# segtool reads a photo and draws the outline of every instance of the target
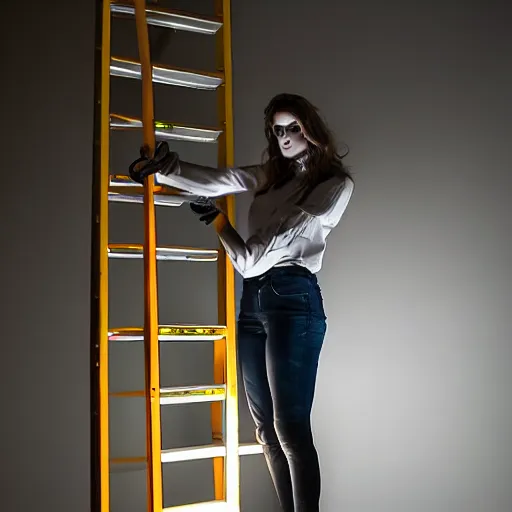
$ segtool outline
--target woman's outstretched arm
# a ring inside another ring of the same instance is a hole
[[[143,149],[141,158],[133,162],[129,171],[131,178],[142,184],[145,177],[151,174],[155,174],[155,184],[176,188],[194,195],[209,197],[217,197],[254,190],[258,188],[264,183],[265,179],[263,168],[257,165],[238,167],[214,168],[180,160],[178,153],[170,151],[167,142],[160,142],[157,146],[153,159],[148,158]]]
[[[262,182],[263,176],[262,170],[260,166],[253,166],[218,168],[213,168],[178,160],[176,164],[172,169],[168,169],[166,173],[159,172],[155,176],[155,184],[164,185],[176,188],[190,193],[196,195],[208,197],[219,197],[254,190],[258,188]]]

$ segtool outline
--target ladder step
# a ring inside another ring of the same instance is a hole
[[[161,462],[174,462],[195,460],[212,458],[225,456],[226,450],[224,445],[220,443],[215,444],[192,447],[167,450],[162,451],[162,458]],[[110,460],[111,470],[117,472],[142,470],[146,469],[146,457],[115,458]],[[239,446],[239,456],[254,455],[263,453],[263,449],[261,445],[257,443],[241,443]]]
[[[218,251],[213,249],[201,249],[181,247],[157,247],[156,252],[156,259],[162,261],[187,261],[210,262],[218,261]],[[143,245],[139,244],[108,244],[108,254],[109,258],[118,259],[143,259]]]
[[[193,460],[206,459],[218,457],[225,457],[226,453],[226,447],[219,442],[213,444],[191,447],[170,449],[162,451],[161,460],[162,463],[187,461]],[[263,453],[262,446],[257,443],[243,443],[239,445],[239,456],[259,454]]]
[[[226,327],[222,326],[200,326],[178,325],[159,325],[158,339],[162,342],[185,341],[216,341],[224,338],[226,334]],[[110,329],[108,335],[109,341],[130,342],[144,340],[144,329],[140,327],[128,327],[122,328]]]
[[[263,448],[261,444],[257,443],[243,443],[239,444],[239,455],[242,456],[249,455],[262,454],[263,452]]]
[[[174,29],[175,30],[188,31],[198,33],[213,35],[222,27],[222,23],[220,19],[212,18],[189,14],[176,10],[147,8],[146,13],[147,23],[150,25]],[[135,16],[135,7],[128,2],[118,2],[114,0],[111,4],[111,12],[116,15]]]
[[[204,502],[178,506],[168,507],[163,509],[163,512],[204,512],[227,512],[228,510],[226,501],[217,500],[217,501]]]
[[[144,200],[144,187],[140,184],[134,181],[128,175],[110,175],[109,180],[109,185],[108,198],[110,202],[141,204]],[[193,200],[196,196],[185,195],[176,189],[163,186],[154,186],[154,203],[158,206],[168,206],[177,207],[181,206],[184,202]]]
[[[187,124],[156,121],[155,124],[155,135],[157,139],[183,140],[187,141],[198,142],[212,143],[216,142],[222,130],[209,127]],[[127,130],[142,129],[142,120],[116,114],[110,114],[110,127],[114,130]]]
[[[195,403],[221,401],[225,400],[226,396],[226,387],[223,383],[219,385],[189,386],[162,388],[160,391],[160,404],[165,405],[191,403]],[[122,398],[141,398],[145,396],[145,393],[142,389],[137,391],[129,391],[113,392],[109,393],[109,397]]]
[[[198,446],[183,448],[178,448],[162,450],[161,455],[161,463],[177,462],[207,459],[219,457],[224,457],[226,453],[225,445],[218,443],[213,444]]]
[[[223,73],[212,73],[200,72],[178,68],[161,66],[154,65],[152,74],[153,82],[166,85],[208,90],[215,90],[224,82]],[[112,57],[110,67],[110,74],[117,77],[137,79],[141,80],[141,66],[139,62],[131,60]]]
[[[165,405],[189,403],[194,403],[220,401],[225,400],[226,396],[226,386],[223,384],[219,385],[199,386],[169,387],[171,388],[162,388],[160,392],[160,404]]]

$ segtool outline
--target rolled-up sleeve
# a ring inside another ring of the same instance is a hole
[[[255,190],[262,185],[265,179],[263,167],[259,166],[230,167],[218,169],[182,161],[179,161],[173,171],[165,175],[157,173],[155,176],[155,184],[172,187],[196,195],[208,197],[218,197]]]

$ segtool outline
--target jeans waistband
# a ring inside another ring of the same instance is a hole
[[[248,284],[261,281],[268,277],[276,275],[300,275],[312,278],[312,279],[316,280],[316,276],[308,268],[297,265],[287,265],[289,266],[273,267],[264,273],[258,276],[247,278],[246,277],[243,281]]]

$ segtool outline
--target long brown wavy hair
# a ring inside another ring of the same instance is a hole
[[[346,155],[340,156],[335,145],[334,138],[326,123],[320,115],[317,107],[303,97],[295,94],[281,93],[271,99],[264,112],[265,133],[268,143],[263,155],[263,165],[266,171],[267,179],[265,185],[257,194],[263,194],[273,187],[278,188],[282,186],[292,178],[295,174],[293,167],[295,163],[293,159],[285,158],[282,154],[276,137],[273,131],[273,123],[274,115],[278,112],[288,112],[297,118],[308,141],[308,158],[306,162],[307,170],[302,187],[306,196],[316,185],[336,175],[344,179],[348,178],[353,179],[347,168],[343,165],[342,160]]]

